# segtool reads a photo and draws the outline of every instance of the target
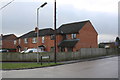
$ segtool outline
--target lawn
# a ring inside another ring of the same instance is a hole
[[[0,63],[0,66],[2,64],[2,67],[0,67],[0,69],[4,69],[2,70],[7,69],[23,69],[32,68],[45,67],[57,65],[62,64],[60,63],[43,63],[42,65],[39,63],[4,63]]]

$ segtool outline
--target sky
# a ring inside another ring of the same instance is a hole
[[[115,41],[115,39],[118,35],[118,4],[119,0],[57,0],[57,28],[64,24],[83,21],[88,20],[90,20],[94,27],[98,33],[98,42],[110,42]],[[39,13],[40,17],[39,18],[39,27],[40,29],[49,28],[53,28],[54,24],[54,0],[14,0],[13,2],[6,7],[4,9],[0,10],[0,23],[3,25],[0,25],[3,34],[14,34],[18,36],[18,37],[32,30],[36,27],[36,10],[39,6],[45,2],[49,3],[48,4],[42,8],[40,8]],[[0,3],[2,3],[2,5],[0,7],[3,6],[10,1],[13,1],[11,0],[1,0]]]

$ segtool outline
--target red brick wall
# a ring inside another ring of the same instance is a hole
[[[50,36],[45,36],[44,35],[45,39],[44,43],[42,43],[42,37],[39,37],[39,40],[38,45],[40,46],[41,45],[45,45],[46,49],[45,47],[45,51],[50,51],[52,46],[53,48],[54,46],[54,41],[53,39],[52,41]],[[34,38],[28,38],[28,43],[26,43],[28,44],[24,43],[24,39],[21,39],[20,47],[21,45],[21,48],[22,46],[21,51],[25,49],[26,46],[28,49],[31,48],[37,48],[37,43],[32,43],[32,39]],[[17,46],[18,44],[18,39],[17,41]]]
[[[80,39],[76,45],[74,50],[75,52],[75,49],[78,50],[81,48],[97,48],[98,47],[98,43],[97,40],[98,42],[97,37],[98,35],[94,28],[90,22],[87,22],[83,28],[79,31],[79,35],[77,35],[77,38]]]
[[[16,37],[15,35],[12,35],[6,38],[7,39],[2,40],[2,48],[13,49],[15,49],[14,40]]]
[[[61,42],[63,39],[62,35],[58,34],[56,37],[56,44],[57,42],[56,47],[56,52],[59,52],[59,50],[58,46]]]

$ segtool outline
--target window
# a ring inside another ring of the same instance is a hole
[[[19,38],[18,42],[20,45],[21,40]]]
[[[26,37],[24,40],[24,43],[28,44],[26,43],[28,43],[28,39]]]
[[[51,35],[51,40],[54,40],[55,36],[53,35]]]
[[[14,41],[14,45],[16,45],[17,41],[15,39]]]
[[[54,49],[56,48],[52,47],[51,48],[51,52],[54,52]]]
[[[63,40],[67,39],[68,37],[68,35],[66,34],[63,35]]]
[[[73,48],[67,48],[68,53],[69,52],[72,52],[73,50]]]
[[[61,52],[65,52],[65,48],[63,47],[59,48],[61,49]]]
[[[35,38],[33,38],[32,41],[32,43],[37,43],[37,39]]]
[[[42,43],[46,42],[45,41],[45,37],[43,35],[42,39]]]
[[[2,40],[0,40],[0,44],[2,47]]]
[[[72,39],[76,39],[76,34],[71,34]]]

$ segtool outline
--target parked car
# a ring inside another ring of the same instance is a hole
[[[25,53],[25,49],[24,51],[19,52],[21,53]]]
[[[32,53],[37,52],[37,49],[35,48],[29,48],[31,49],[27,49],[26,51],[21,51],[21,53]],[[42,49],[38,49],[38,52],[45,52],[40,50]]]
[[[5,52],[9,52],[9,50],[5,49],[0,49],[1,54],[2,53]]]

